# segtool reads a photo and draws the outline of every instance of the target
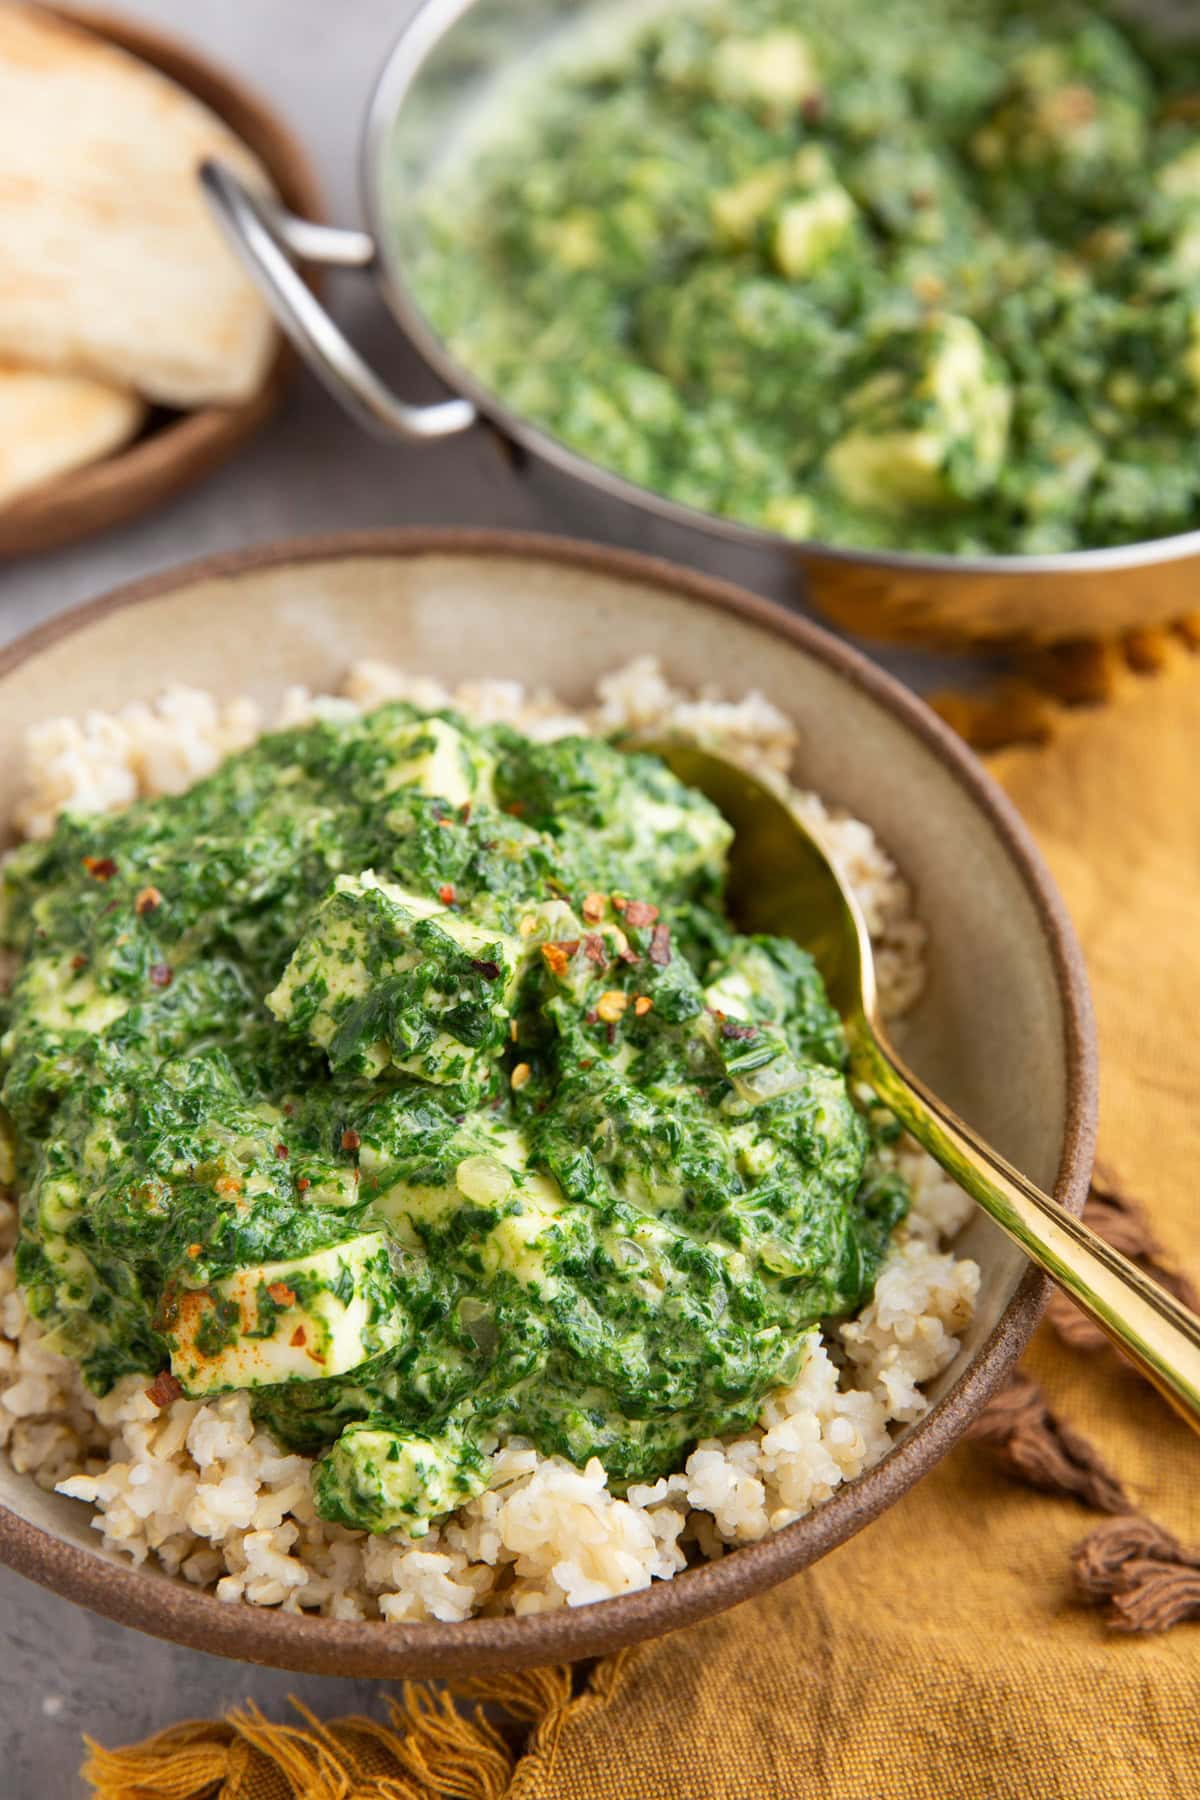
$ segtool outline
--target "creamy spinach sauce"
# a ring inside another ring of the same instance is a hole
[[[1200,51],[1157,47],[1095,5],[1058,0],[742,0],[735,6],[672,9],[604,58],[550,72],[466,169],[448,174],[431,197],[414,269],[418,298],[457,356],[510,404],[598,464],[685,504],[788,534],[874,548],[1045,553],[1167,535],[1200,526]]]
[[[4,865],[3,939],[20,960],[0,1017],[3,1123],[22,1198],[17,1270],[32,1312],[97,1393],[128,1373],[145,1373],[155,1400],[252,1389],[256,1411],[283,1444],[319,1454],[313,1484],[322,1516],[376,1531],[401,1526],[413,1533],[481,1487],[487,1450],[512,1433],[580,1462],[597,1455],[617,1484],[669,1471],[698,1436],[750,1425],[766,1392],[796,1376],[804,1327],[861,1305],[907,1196],[899,1179],[872,1169],[872,1126],[849,1097],[842,1034],[811,961],[790,942],[736,935],[721,908],[727,824],[658,762],[582,736],[548,743],[395,704],[353,722],[324,723],[265,738],[188,792],[102,817],[65,817],[48,843],[23,846]]]

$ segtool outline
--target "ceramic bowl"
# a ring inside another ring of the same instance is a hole
[[[871,824],[914,885],[929,937],[929,982],[903,1033],[903,1048],[918,1072],[1009,1159],[1080,1212],[1091,1166],[1096,1088],[1093,1031],[1085,977],[1073,931],[1035,848],[1004,797],[972,757],[916,698],[821,630],[744,592],[650,559],[564,540],[469,531],[414,531],[325,539],[235,554],[156,577],[54,621],[0,654],[0,818],[12,812],[23,730],[43,718],[150,698],[172,679],[226,693],[249,693],[270,709],[289,683],[329,691],[353,659],[377,657],[454,682],[470,675],[519,678],[582,702],[598,676],[637,653],[657,655],[670,679],[692,687],[716,681],[729,694],[758,688],[795,721],[800,737],[797,779]],[[982,1215],[960,1241],[984,1272],[977,1315],[954,1363],[932,1387],[932,1406],[880,1463],[807,1517],[757,1544],[630,1596],[541,1616],[424,1624],[341,1622],[224,1603],[149,1568],[135,1570],[103,1553],[88,1510],[0,1467],[0,1556],[25,1574],[117,1620],[209,1652],[326,1674],[390,1676],[527,1665],[595,1655],[717,1612],[805,1567],[868,1523],[947,1453],[1012,1366],[1040,1315],[1046,1284]]]
[[[208,406],[185,412],[156,409],[134,441],[110,454],[32,490],[0,510],[0,560],[55,549],[149,512],[214,472],[261,428],[279,405],[294,364],[289,351],[281,344],[262,386],[250,398],[234,406]],[[315,219],[321,216],[320,195],[309,162],[290,132],[259,98],[189,48],[166,35],[128,19],[58,7],[51,9],[148,63],[207,104],[259,158],[288,206],[311,205]]]

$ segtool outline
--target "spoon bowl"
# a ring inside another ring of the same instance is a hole
[[[904,1065],[888,1037],[879,1013],[871,941],[862,912],[821,839],[776,790],[732,761],[691,741],[671,739],[629,746],[658,756],[684,784],[705,794],[735,829],[728,862],[727,898],[732,917],[743,931],[789,937],[811,954],[845,1028],[851,1077],[868,1084],[917,1141],[1071,1298],[1092,1317],[1193,1428],[1200,1433],[1200,1318],[998,1155]]]
[[[727,866],[726,895],[731,915],[743,932],[789,937],[810,953],[819,970],[831,1002],[843,1020],[864,1006],[873,1018],[877,1011],[874,961],[869,934],[859,903],[815,833],[802,823],[787,799],[737,764],[694,743],[681,740],[638,742],[636,748],[659,757],[686,786],[702,791],[735,829]]]

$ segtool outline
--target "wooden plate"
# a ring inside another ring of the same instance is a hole
[[[235,407],[211,407],[184,413],[153,411],[148,426],[126,448],[47,483],[0,510],[0,558],[11,558],[60,547],[145,513],[212,473],[264,424],[279,403],[292,366],[291,354],[282,343],[264,384],[251,399]],[[196,96],[216,113],[264,164],[286,206],[309,218],[322,217],[320,194],[307,158],[286,126],[254,95],[185,45],[133,21],[56,7],[48,9],[142,59]]]

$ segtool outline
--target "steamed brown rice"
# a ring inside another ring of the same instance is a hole
[[[462,1620],[478,1611],[533,1613],[626,1593],[798,1520],[888,1453],[894,1427],[918,1419],[928,1405],[921,1387],[951,1363],[972,1312],[980,1271],[947,1248],[970,1208],[962,1193],[921,1151],[906,1142],[888,1152],[912,1183],[912,1209],[896,1231],[870,1302],[859,1316],[824,1334],[814,1327],[799,1380],[768,1398],[754,1432],[699,1442],[680,1471],[617,1498],[597,1460],[580,1470],[515,1438],[493,1448],[489,1488],[415,1543],[399,1532],[373,1537],[323,1522],[312,1505],[309,1458],[283,1452],[253,1420],[246,1393],[156,1407],[142,1379],[129,1376],[100,1400],[86,1392],[73,1362],[45,1350],[16,1283],[12,1254],[17,1208],[0,1190],[0,1442],[17,1471],[93,1507],[92,1523],[109,1551],[163,1568],[226,1599],[350,1618]],[[671,688],[652,659],[641,659],[601,680],[593,707],[572,714],[551,696],[500,680],[465,683],[450,694],[439,683],[374,662],[356,665],[336,698],[290,689],[275,724],[292,725],[405,697],[427,708],[451,703],[478,720],[507,720],[532,735],[669,727],[704,737],[781,783],[792,765],[796,737],[787,720],[758,693],[732,703],[708,691],[691,698]],[[46,722],[27,735],[27,785],[15,821],[25,836],[48,836],[60,811],[108,811],[141,796],[182,791],[265,729],[257,706],[174,686],[152,704]],[[866,824],[831,812],[810,793],[794,797],[803,814],[818,820],[864,908],[875,949],[884,1010],[894,1016],[912,1003],[922,986],[924,937],[907,885]]]

